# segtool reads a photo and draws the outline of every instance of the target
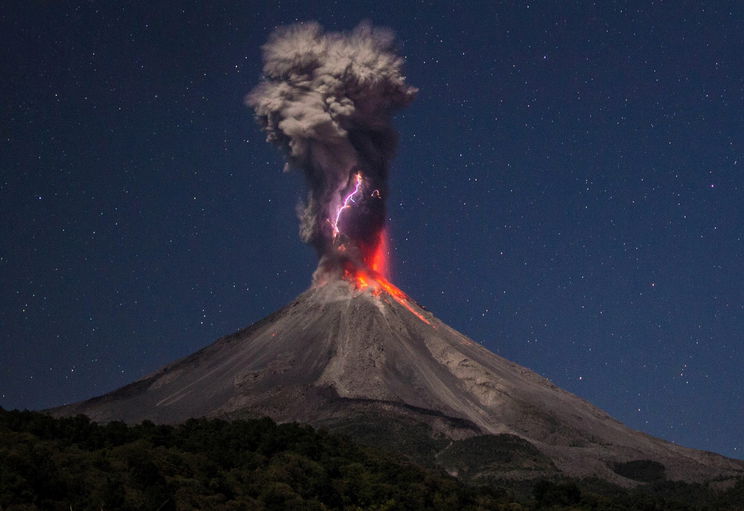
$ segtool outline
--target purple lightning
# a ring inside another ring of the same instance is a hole
[[[338,224],[340,220],[341,213],[346,209],[351,207],[351,203],[355,202],[355,196],[360,192],[363,181],[362,175],[359,171],[355,175],[355,187],[353,191],[345,198],[343,204],[339,209],[336,214],[335,220],[332,225],[334,239],[339,233],[339,229]]]

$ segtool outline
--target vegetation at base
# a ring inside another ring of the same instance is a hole
[[[121,509],[144,510],[207,509],[244,510],[407,509],[465,510],[494,509],[509,500],[502,490],[470,488],[443,473],[427,470],[397,457],[360,446],[344,437],[296,424],[277,425],[269,419],[243,421],[191,420],[176,426],[156,425],[150,422],[131,427],[119,422],[100,425],[83,416],[55,419],[41,413],[0,410],[0,510],[78,510]]]
[[[364,445],[383,448],[388,451],[400,454],[420,465],[432,468],[437,466],[436,458],[437,454],[451,443],[449,439],[442,436],[434,435],[429,425],[409,419],[392,415],[387,416],[382,420],[380,414],[364,413],[353,413],[341,417],[327,420],[320,426],[335,433],[353,438],[355,442]]]
[[[635,460],[630,462],[616,463],[613,468],[616,473],[622,476],[636,481],[645,482],[651,482],[660,481],[665,479],[665,467],[660,463],[650,460]]]
[[[532,484],[531,494],[518,498],[511,483],[502,482],[484,486],[468,486],[442,472],[421,467],[395,455],[357,444],[346,437],[296,424],[277,425],[269,419],[238,421],[194,419],[173,427],[146,422],[132,427],[119,422],[99,425],[82,416],[57,419],[36,412],[0,411],[0,510],[165,510],[198,509],[233,510],[584,510],[744,510],[744,479],[724,492],[716,493],[704,486],[660,481],[629,492],[601,481],[541,481]]]
[[[529,442],[517,436],[507,434],[477,436],[453,442],[450,446],[441,452],[437,461],[451,473],[456,473],[460,479],[472,483],[489,483],[502,475],[515,471],[522,473],[534,473],[536,477],[543,477],[547,474],[554,475],[560,474],[558,470],[550,459]]]

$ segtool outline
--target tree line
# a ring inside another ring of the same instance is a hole
[[[485,486],[469,486],[439,470],[420,466],[400,455],[357,444],[352,439],[300,424],[277,424],[270,419],[227,421],[216,419],[193,419],[178,425],[157,425],[147,421],[132,426],[119,422],[97,424],[86,417],[54,418],[39,412],[0,410],[0,511],[43,510],[162,510],[211,509],[218,510],[513,510],[680,510],[744,510],[744,480],[718,494],[703,485],[661,482],[631,491],[595,481],[535,481],[527,496],[506,480]]]

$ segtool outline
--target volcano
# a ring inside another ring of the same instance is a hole
[[[298,206],[301,239],[316,248],[320,261],[311,288],[289,305],[262,320],[121,389],[87,401],[51,410],[54,415],[85,414],[97,421],[177,423],[195,417],[247,418],[267,416],[281,422],[296,421],[347,433],[357,440],[398,450],[423,463],[437,465],[466,480],[485,482],[495,478],[531,479],[548,476],[594,476],[626,485],[662,479],[698,481],[744,475],[744,463],[714,454],[683,448],[628,428],[600,410],[531,371],[494,354],[438,320],[385,278],[385,237],[387,178],[398,139],[391,116],[411,102],[418,90],[407,83],[392,31],[363,23],[349,33],[325,33],[315,21],[277,28],[263,47],[264,66],[261,81],[246,98],[269,141],[285,153],[287,169],[304,172],[308,198]]]
[[[297,421],[342,432],[375,443],[403,450],[420,460],[436,463],[454,474],[471,479],[494,477],[529,478],[555,475],[594,476],[627,486],[658,478],[699,481],[744,475],[744,463],[711,453],[681,447],[628,428],[599,409],[526,368],[498,356],[448,326],[380,276],[340,278],[315,285],[286,306],[262,320],[112,393],[52,410],[53,415],[85,414],[97,421],[177,423],[195,417],[243,418],[268,416],[280,422]]]

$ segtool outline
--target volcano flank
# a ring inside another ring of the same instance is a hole
[[[693,481],[744,475],[744,463],[711,453],[684,448],[628,428],[599,409],[526,368],[499,357],[437,319],[391,284],[335,279],[309,289],[285,307],[262,320],[119,390],[87,401],[54,409],[53,415],[85,414],[97,421],[177,423],[193,417],[243,418],[269,416],[280,422],[298,421],[350,434],[358,439],[398,449],[425,463],[437,463],[463,478],[481,480],[491,477],[531,478],[555,475],[595,476],[624,485],[662,478]]]

